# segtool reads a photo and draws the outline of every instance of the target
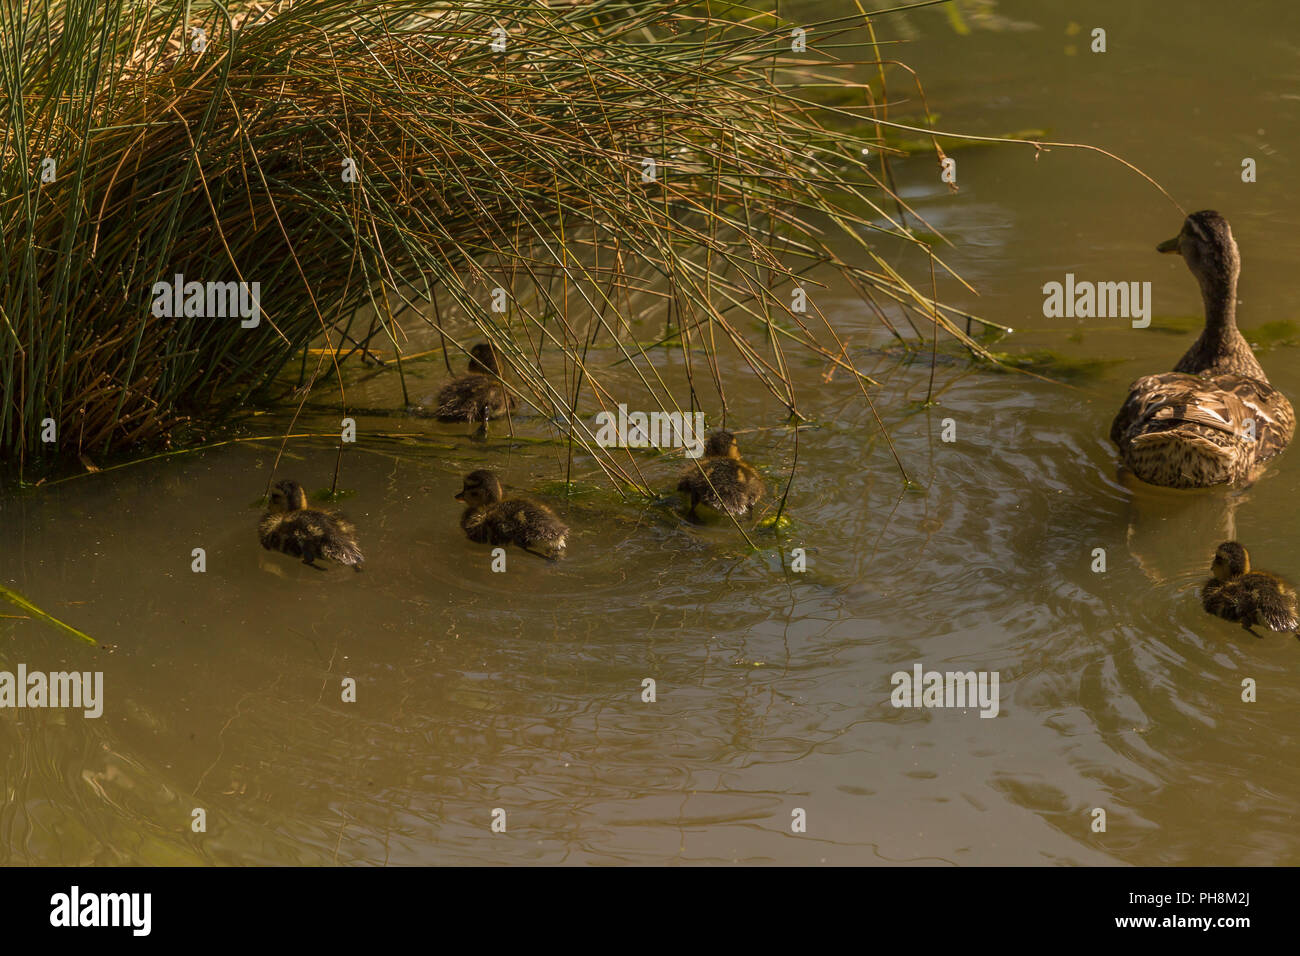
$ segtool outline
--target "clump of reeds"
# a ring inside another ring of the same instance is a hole
[[[950,313],[901,277],[873,248],[873,232],[910,237],[882,155],[880,88],[860,83],[858,106],[818,107],[815,91],[853,78],[826,50],[846,31],[875,39],[861,14],[803,27],[811,38],[807,52],[792,52],[791,23],[732,3],[723,17],[697,2],[468,0],[452,4],[370,0],[211,4],[178,0],[19,0],[0,11],[0,457],[29,460],[55,449],[94,455],[163,438],[189,414],[213,419],[266,395],[290,359],[323,342],[329,360],[312,374],[342,388],[336,362],[379,340],[400,359],[404,320],[443,325],[442,309],[466,317],[506,355],[513,384],[531,403],[570,423],[572,441],[591,447],[574,414],[581,393],[603,405],[612,399],[583,357],[602,336],[631,359],[646,355],[626,332],[648,309],[693,370],[690,395],[670,395],[648,360],[637,364],[646,388],[666,407],[700,407],[699,389],[720,390],[718,351],[732,348],[781,403],[797,410],[784,351],[805,346],[850,369],[838,339],[811,299],[807,313],[793,305],[790,289],[819,267],[838,269],[891,328],[901,315],[925,338],[941,330],[978,350]],[[261,325],[245,329],[237,319],[153,315],[154,284],[179,274],[188,280],[260,282]],[[495,286],[510,289],[509,321],[488,307]]]

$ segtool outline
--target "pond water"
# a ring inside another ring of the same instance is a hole
[[[1264,568],[1300,576],[1300,468],[1290,450],[1251,488],[1182,493],[1135,486],[1118,476],[1107,428],[1133,377],[1170,368],[1195,335],[1200,297],[1184,263],[1153,248],[1180,229],[1181,213],[1145,181],[1095,152],[986,145],[952,150],[960,192],[940,184],[933,155],[896,163],[899,185],[915,208],[957,244],[944,256],[981,294],[940,279],[943,299],[1017,330],[995,345],[1058,383],[941,361],[928,408],[929,361],[890,352],[873,315],[844,288],[817,294],[861,369],[883,383],[871,394],[914,485],[907,489],[856,385],[804,356],[792,358],[804,415],[785,533],[752,532],[754,552],[730,524],[688,524],[670,502],[621,501],[583,454],[573,458],[580,495],[557,495],[568,452],[537,416],[473,442],[463,428],[400,415],[362,415],[339,482],[368,558],[365,572],[316,571],[257,547],[255,528],[278,440],[238,443],[0,496],[0,580],[118,649],[100,653],[0,606],[0,669],[103,670],[105,712],[7,711],[0,715],[0,863],[389,863],[1275,864],[1300,862],[1295,716],[1300,707],[1300,641],[1278,633],[1259,639],[1202,613],[1196,596],[1217,542],[1237,536]],[[1181,17],[1145,17],[1125,1],[1002,0],[994,26],[959,35],[942,9],[911,12],[897,55],[917,70],[942,127],[990,136],[1040,128],[1050,139],[1103,145],[1157,177],[1187,209],[1217,208],[1230,219],[1243,256],[1239,320],[1277,388],[1300,396],[1295,169],[1300,140],[1300,10],[1271,3],[1201,4]],[[552,564],[512,550],[505,574],[458,530],[461,476],[484,465],[499,469],[510,487],[547,496],[574,529],[566,560]],[[785,416],[761,387],[744,383],[738,362],[730,366],[728,423],[777,498],[795,451]],[[1151,328],[1116,319],[1044,319],[1042,286],[1072,273],[1081,280],[1152,282]],[[997,673],[999,710],[893,708],[891,674],[922,669]],[[337,444],[323,438],[292,441],[277,471],[315,489],[330,486]],[[351,400],[369,410],[401,406],[391,374],[356,384]],[[411,397],[428,398],[445,375],[440,360],[410,366]],[[654,487],[671,492],[680,458],[637,455]],[[307,409],[294,432],[335,432],[338,414]],[[280,435],[288,413],[257,419],[254,434]],[[1092,28],[1107,30],[1107,53],[1089,52]],[[809,19],[832,15],[839,3],[807,3]],[[1258,182],[1240,180],[1245,157],[1257,159]],[[207,572],[193,573],[191,549],[202,547]],[[342,701],[344,679],[356,680],[356,702]],[[205,810],[206,832],[192,832],[193,810]]]

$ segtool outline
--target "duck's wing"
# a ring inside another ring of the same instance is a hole
[[[291,513],[289,522],[295,535],[302,543],[311,545],[320,555],[345,565],[356,565],[364,559],[355,537],[355,527],[347,518],[330,512],[308,509]]]
[[[679,476],[677,490],[687,492],[700,488],[707,490],[708,484],[704,477],[716,459],[704,459],[692,460],[682,467]]]
[[[1256,378],[1230,373],[1213,376],[1211,381],[1224,392],[1233,395],[1245,408],[1243,423],[1252,421],[1257,447],[1255,453],[1255,461],[1263,461],[1276,455],[1288,445],[1294,434],[1295,416],[1291,403],[1283,394],[1269,384]]]
[[[1288,399],[1270,385],[1257,379],[1231,373],[1209,376],[1172,372],[1142,377],[1133,383],[1128,397],[1112,424],[1111,439],[1118,447],[1146,432],[1165,430],[1187,424],[1203,426],[1244,441],[1256,443],[1255,460],[1262,461],[1279,453],[1291,441],[1295,425],[1294,413]]]
[[[511,498],[492,506],[488,519],[494,535],[502,540],[493,544],[512,541],[521,547],[528,548],[543,544],[562,548],[569,529],[551,510],[544,505],[526,498]]]
[[[547,506],[535,501],[525,499],[525,516],[529,527],[533,529],[535,536],[549,543],[559,542],[562,546],[563,542],[569,531],[568,526]]]
[[[334,512],[322,512],[328,520],[327,526],[333,533],[352,536],[356,534],[356,527],[354,523],[342,513]]]
[[[764,494],[765,488],[761,473],[753,466],[747,462],[743,462],[738,470],[741,478],[748,488],[751,495],[757,500]]]
[[[438,393],[435,415],[443,421],[472,420],[479,416],[479,407],[483,393],[492,385],[491,380],[485,376],[477,374],[467,374],[454,379],[444,385]]]
[[[1239,579],[1243,591],[1248,597],[1249,603],[1261,621],[1274,631],[1295,631],[1300,624],[1297,620],[1296,595],[1291,589],[1273,575],[1263,572],[1249,572]]]
[[[503,416],[517,408],[517,403],[512,395],[494,379],[485,375],[471,374],[455,379],[443,386],[438,395],[435,416],[444,421],[485,421]]]
[[[1129,396],[1111,425],[1111,439],[1120,448],[1134,436],[1153,429],[1167,429],[1183,423],[1197,424],[1230,434],[1237,435],[1247,414],[1247,406],[1235,393],[1217,386],[1212,380],[1185,373],[1170,372],[1142,377],[1131,384]]]

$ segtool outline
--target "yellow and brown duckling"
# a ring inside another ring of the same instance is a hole
[[[1197,488],[1254,478],[1258,466],[1285,449],[1295,430],[1295,415],[1289,400],[1274,388],[1236,325],[1235,304],[1240,262],[1238,249],[1225,218],[1208,209],[1188,216],[1179,235],[1157,246],[1159,252],[1180,254],[1201,287],[1206,319],[1202,333],[1171,372],[1145,376],[1132,383],[1129,396],[1112,424],[1110,435],[1128,469],[1147,483],[1176,488]]]
[[[718,511],[736,517],[747,514],[764,495],[764,486],[758,471],[742,459],[735,437],[730,431],[718,430],[709,436],[700,459],[687,465],[681,475],[677,490],[690,496],[689,514],[695,518],[697,506],[702,503]]]
[[[479,343],[472,347],[467,374],[455,378],[442,387],[438,394],[435,415],[440,421],[449,422],[459,421],[478,422],[485,428],[488,421],[504,417],[516,408],[516,400],[507,391],[502,382],[500,364],[496,351],[490,343]]]
[[[517,497],[505,498],[500,481],[491,470],[476,470],[465,477],[463,488],[454,497],[467,505],[461,519],[461,526],[470,541],[500,545],[512,543],[526,550],[551,559],[560,558],[564,553],[569,529],[548,507],[530,499]]]
[[[259,522],[259,537],[263,547],[302,559],[304,563],[319,570],[326,570],[315,562],[317,558],[325,558],[361,571],[363,557],[356,540],[354,525],[342,516],[309,507],[304,489],[294,480],[281,480],[274,485],[269,500],[268,509]]]
[[[1220,545],[1216,550],[1211,569],[1213,577],[1204,585],[1201,602],[1207,612],[1229,621],[1240,623],[1244,629],[1259,636],[1253,629],[1254,625],[1263,625],[1275,631],[1295,631],[1297,627],[1297,597],[1295,591],[1279,578],[1269,573],[1250,570],[1249,552],[1240,544],[1231,540]]]

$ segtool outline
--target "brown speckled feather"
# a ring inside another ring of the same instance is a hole
[[[1286,397],[1264,381],[1238,374],[1196,375],[1174,372],[1142,377],[1131,385],[1129,396],[1112,424],[1110,439],[1118,446],[1123,462],[1142,480],[1158,485],[1183,488],[1200,487],[1240,480],[1250,475],[1256,466],[1281,452],[1293,437],[1295,422],[1293,409]]]
[[[758,471],[744,461],[728,458],[707,458],[697,464],[692,463],[683,470],[679,479],[678,490],[690,495],[693,503],[702,503],[718,511],[739,517],[750,511],[763,495],[765,489]]]
[[[1294,631],[1300,624],[1297,620],[1297,600],[1294,592],[1274,576],[1263,572],[1250,572],[1224,582],[1212,577],[1205,585],[1202,594],[1203,607],[1209,613],[1247,627],[1262,625],[1279,632]]]
[[[517,404],[515,398],[507,393],[506,389],[493,378],[482,374],[468,374],[448,382],[438,393],[435,414],[439,420],[481,422],[505,417],[508,410],[513,411]]]
[[[355,566],[361,563],[363,556],[357,544],[355,526],[344,517],[313,509],[284,512],[269,512],[264,514],[259,524],[259,539],[264,548],[300,558],[309,564],[320,556],[347,566]]]
[[[500,545],[512,543],[522,548],[543,552],[563,552],[566,546],[569,528],[546,506],[528,499],[512,498],[481,508],[468,508],[462,516],[461,525],[470,541]]]

